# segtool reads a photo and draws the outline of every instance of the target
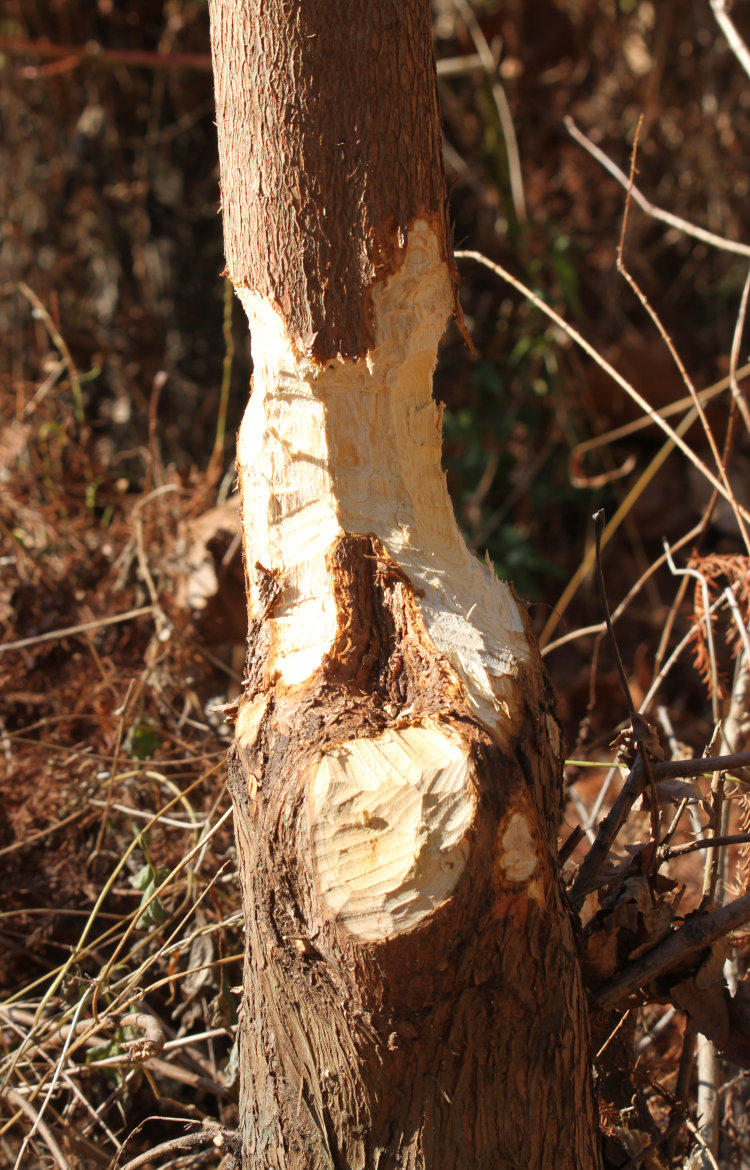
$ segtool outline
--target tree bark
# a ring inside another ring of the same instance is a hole
[[[448,238],[428,0],[210,0],[227,268],[251,322],[254,385],[237,443],[250,630],[247,665],[229,768],[247,935],[240,1031],[242,1167],[319,1168],[595,1168],[599,1163],[587,1024],[575,938],[559,884],[557,857],[562,744],[538,653],[514,591],[468,554],[455,523],[440,463],[440,415],[431,398],[438,341],[456,304],[456,280]]]

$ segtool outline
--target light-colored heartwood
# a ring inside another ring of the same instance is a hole
[[[375,345],[365,360],[333,360],[322,366],[297,353],[275,308],[250,290],[237,290],[250,321],[254,366],[253,392],[240,429],[237,456],[246,562],[250,573],[251,614],[263,609],[262,580],[253,566],[278,574],[283,590],[273,615],[274,637],[268,672],[289,685],[308,680],[330,650],[337,631],[337,612],[325,555],[343,532],[375,535],[416,590],[424,624],[436,648],[455,668],[477,719],[506,744],[517,730],[512,686],[520,662],[529,660],[528,642],[514,592],[468,552],[454,518],[441,465],[441,413],[432,399],[432,379],[439,341],[453,307],[450,276],[431,227],[420,221],[412,226],[400,269],[372,290]]]
[[[511,745],[523,707],[513,692],[519,664],[530,659],[527,638],[514,592],[468,552],[454,518],[441,465],[441,413],[431,397],[437,346],[452,308],[451,278],[430,225],[417,221],[411,229],[400,269],[372,290],[375,346],[364,360],[332,360],[322,365],[296,350],[276,309],[255,292],[237,290],[250,321],[254,366],[253,392],[240,429],[237,457],[245,557],[249,575],[251,616],[263,614],[269,573],[281,588],[269,622],[272,630],[267,668],[269,682],[289,688],[308,681],[331,653],[341,622],[330,567],[330,550],[344,533],[375,536],[390,556],[377,569],[386,576],[395,567],[411,587],[413,600],[433,647],[454,669],[472,713],[502,745]],[[455,729],[434,725],[388,729],[373,740],[361,738],[324,752],[311,783],[309,802],[313,871],[323,907],[342,926],[362,940],[386,938],[413,928],[448,897],[463,871],[475,804],[469,748]],[[506,872],[515,881],[529,879],[537,866],[534,844],[521,813],[516,813],[500,845]],[[255,720],[240,717],[237,731],[249,748]]]

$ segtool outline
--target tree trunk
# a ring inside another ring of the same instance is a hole
[[[599,1163],[587,1025],[575,940],[557,874],[562,743],[537,650],[514,592],[467,552],[456,526],[440,462],[440,414],[430,395],[438,341],[456,304],[456,281],[447,228],[428,0],[210,0],[227,268],[250,321],[254,367],[252,396],[241,426],[237,454],[250,625],[245,689],[239,705],[230,774],[248,942],[240,1025],[242,1167],[313,1168],[595,1168]]]

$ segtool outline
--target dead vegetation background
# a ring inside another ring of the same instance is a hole
[[[0,1161],[9,1166],[219,1166],[229,1156],[236,1115],[234,1032],[243,936],[223,767],[229,732],[219,708],[237,695],[243,663],[244,601],[231,496],[233,436],[246,399],[251,362],[243,324],[224,283],[206,5],[200,0],[6,2],[0,22],[0,274],[0,808]],[[743,296],[750,260],[750,80],[719,26],[718,0],[434,0],[447,173],[457,249],[476,251],[509,272],[544,303],[536,306],[485,265],[461,257],[464,311],[477,354],[448,332],[435,388],[445,405],[446,465],[458,515],[470,544],[530,599],[570,744],[566,825],[572,880],[622,782],[609,742],[629,717],[595,582],[592,511],[606,508],[603,566],[633,705],[659,722],[649,759],[679,759],[748,748],[750,438],[744,376]],[[721,939],[666,979],[646,973],[648,992],[594,1016],[608,1166],[750,1166],[746,1111],[747,1024],[726,1003]],[[662,821],[647,807],[630,812],[581,910],[591,995],[659,946],[700,902],[710,909],[750,889],[748,845],[677,854],[710,832],[745,832],[750,824],[741,771],[660,780]],[[571,131],[576,129],[627,174],[639,119],[636,184],[653,204],[729,242],[719,247],[630,205],[623,259],[705,401],[705,427],[674,355],[616,263],[627,192]],[[543,308],[545,304],[578,330],[690,448],[687,456]],[[726,1030],[713,1038],[734,1064],[698,1043],[703,1095],[696,1114],[696,1035],[702,999]],[[731,15],[740,37],[750,38],[750,4],[738,2]],[[741,988],[748,963],[741,944],[728,975]],[[153,1150],[179,1136],[187,1147]],[[718,495],[696,461],[720,482]]]

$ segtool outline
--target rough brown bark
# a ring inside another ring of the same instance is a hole
[[[227,256],[253,328],[255,387],[237,449],[251,628],[244,693],[239,704],[230,778],[248,940],[240,1026],[242,1167],[434,1170],[516,1167],[526,1170],[595,1170],[599,1163],[587,1025],[575,940],[562,895],[556,861],[562,746],[538,653],[515,595],[468,555],[455,527],[439,463],[439,417],[429,394],[436,346],[452,301],[427,0],[360,3],[211,0]]]
[[[258,737],[248,751],[240,737],[231,770],[248,935],[242,1034],[242,1125],[248,1166],[301,1167],[498,1168],[581,1169],[598,1165],[589,1066],[587,1025],[578,976],[575,941],[561,898],[555,863],[559,759],[550,741],[547,696],[537,693],[542,676],[538,666],[522,682],[527,705],[523,737],[508,757],[468,714],[457,678],[428,645],[407,584],[377,579],[378,549],[369,538],[350,537],[335,548],[332,565],[344,617],[336,652],[309,685],[289,695],[257,698]],[[372,737],[405,720],[413,724],[431,717],[459,727],[471,745],[479,793],[470,860],[455,896],[416,931],[368,947],[346,938],[321,910],[310,874],[306,782],[322,749],[359,736]],[[530,818],[541,863],[535,894],[502,869],[499,846],[513,810]]]
[[[421,217],[432,224],[448,256],[444,189],[429,6],[396,0],[315,0],[288,4],[218,0],[210,6],[218,126],[232,128],[219,134],[223,219],[228,272],[235,286],[258,290],[278,306],[300,351],[310,348],[316,358],[362,357],[373,343],[369,298],[371,285],[398,265],[412,221]]]

